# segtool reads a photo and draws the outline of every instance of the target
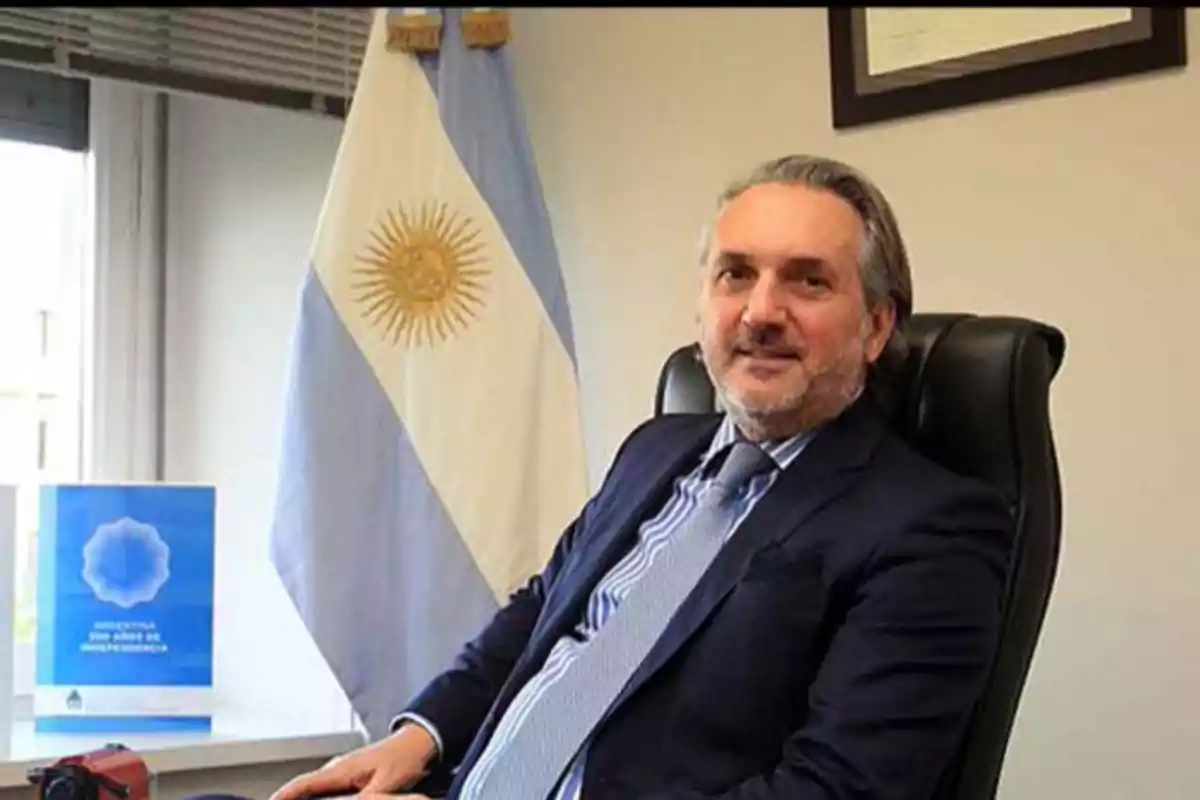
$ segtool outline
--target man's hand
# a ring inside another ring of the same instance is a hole
[[[385,794],[393,795],[414,785],[426,774],[426,767],[436,753],[436,743],[425,729],[415,724],[407,724],[390,737],[334,759],[322,768],[297,777],[279,789],[269,800],[301,800],[322,795]]]

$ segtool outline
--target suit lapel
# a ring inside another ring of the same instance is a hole
[[[518,660],[491,708],[463,763],[473,763],[516,694],[542,665],[554,644],[581,619],[587,601],[595,586],[629,548],[642,522],[653,510],[655,501],[663,503],[675,480],[704,452],[720,422],[720,416],[713,415],[711,424],[698,425],[695,433],[685,439],[684,445],[660,460],[645,458],[630,464],[630,473],[614,486],[615,494],[588,525],[579,548],[549,590],[543,605],[551,612],[537,624],[531,634],[530,642]]]
[[[609,716],[661,668],[698,629],[739,581],[753,555],[769,543],[787,536],[821,508],[833,501],[852,486],[862,465],[868,460],[884,428],[863,400],[859,400],[818,434],[762,498],[725,545],[697,585],[688,596],[608,712]]]
[[[618,490],[626,502],[612,503],[590,527],[593,535],[582,543],[578,552],[548,594],[544,605],[554,611],[535,627],[526,661],[527,665],[540,665],[555,642],[581,619],[587,601],[596,585],[631,547],[641,525],[665,503],[674,483],[707,448],[720,422],[715,416],[712,423],[701,426],[687,445],[661,462],[645,461],[637,466],[636,471],[621,482]],[[517,683],[523,684],[526,676],[519,676]]]

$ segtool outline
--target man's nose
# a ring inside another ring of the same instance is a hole
[[[785,309],[780,292],[774,281],[769,278],[765,278],[758,281],[747,298],[746,306],[743,311],[743,321],[749,325],[777,324],[781,322],[784,316]]]

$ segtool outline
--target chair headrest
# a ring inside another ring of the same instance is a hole
[[[960,474],[985,480],[1016,501],[1021,492],[1021,459],[1047,457],[1053,464],[1052,439],[1049,432],[1049,385],[1060,368],[1065,352],[1065,338],[1060,330],[1036,321],[1014,317],[927,313],[913,315],[902,333],[908,345],[908,358],[893,377],[871,388],[895,431],[936,462]],[[672,352],[661,371],[655,399],[655,414],[711,412],[720,406],[701,359],[698,345],[690,344]]]

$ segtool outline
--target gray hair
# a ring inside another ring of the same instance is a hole
[[[761,164],[746,177],[729,185],[718,197],[718,213],[727,204],[753,186],[768,183],[798,183],[812,188],[830,191],[851,205],[861,218],[865,233],[858,264],[867,307],[873,308],[889,298],[896,308],[896,331],[889,341],[882,360],[892,365],[903,359],[905,348],[899,332],[911,314],[913,294],[909,260],[894,212],[880,189],[862,173],[848,165],[832,159],[810,155],[787,155]],[[712,223],[706,227],[702,242],[701,263],[707,263],[712,239]]]

